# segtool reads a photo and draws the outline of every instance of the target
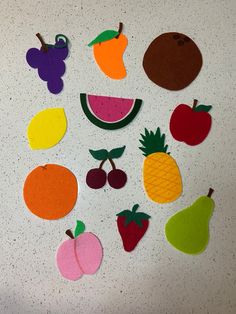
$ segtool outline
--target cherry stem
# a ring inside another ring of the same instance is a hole
[[[112,159],[108,158],[110,159],[108,159],[111,164],[111,165],[114,171],[116,168],[115,164]]]
[[[48,50],[48,48],[42,37],[38,32],[36,35],[40,41],[42,46],[42,50],[45,52],[49,51]]]
[[[123,23],[121,21],[119,24],[118,34],[119,33],[115,38],[118,39],[122,31],[123,27]]]
[[[193,104],[193,109],[197,106],[198,100],[196,99],[194,99]]]
[[[107,161],[105,160],[107,159],[103,160],[99,166],[99,169],[102,169],[103,164]]]
[[[74,236],[71,230],[69,228],[68,231],[67,229],[65,233],[72,239],[74,239]]]
[[[207,195],[209,197],[211,197],[214,191],[214,189],[210,188],[209,187],[209,191]]]

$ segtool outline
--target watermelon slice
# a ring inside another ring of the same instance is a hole
[[[97,126],[104,129],[115,130],[123,127],[130,123],[135,117],[139,111],[143,100],[137,99],[131,99],[112,97],[104,96],[88,95],[81,92],[80,97],[82,107],[85,114],[90,121]]]

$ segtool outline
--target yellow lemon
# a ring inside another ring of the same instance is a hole
[[[33,117],[28,126],[27,135],[30,147],[33,149],[47,149],[54,146],[59,143],[65,134],[67,127],[67,121],[64,109],[62,108],[49,108],[38,113]]]

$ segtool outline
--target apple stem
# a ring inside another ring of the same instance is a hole
[[[116,169],[115,162],[114,164],[113,160],[109,158],[109,162],[110,162],[113,169],[114,171]]]
[[[49,51],[48,50],[48,48],[42,37],[38,32],[36,35],[40,41],[42,46],[42,50],[45,52]]]
[[[209,187],[209,191],[207,196],[210,197],[211,197],[214,191],[214,189],[210,188]]]
[[[119,24],[118,34],[119,33],[115,38],[118,39],[122,31],[123,27],[123,23],[121,21]]]
[[[197,106],[198,100],[196,99],[194,99],[193,104],[193,109]]]
[[[65,233],[72,239],[74,239],[74,236],[71,230],[69,228],[68,231],[67,229]]]
[[[99,169],[102,169],[103,164],[104,164],[106,160],[107,159],[103,160],[99,166]]]

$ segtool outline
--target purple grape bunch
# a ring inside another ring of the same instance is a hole
[[[60,34],[56,35],[55,40],[55,44],[53,45],[49,44],[45,44],[40,34],[35,35],[38,37],[42,45],[41,49],[32,48],[27,51],[26,58],[27,61],[30,66],[35,69],[38,69],[38,75],[42,80],[47,82],[47,86],[49,91],[54,94],[57,94],[61,92],[63,88],[63,81],[61,77],[64,75],[66,67],[64,61],[67,57],[69,52],[68,47],[68,40],[66,36]]]

